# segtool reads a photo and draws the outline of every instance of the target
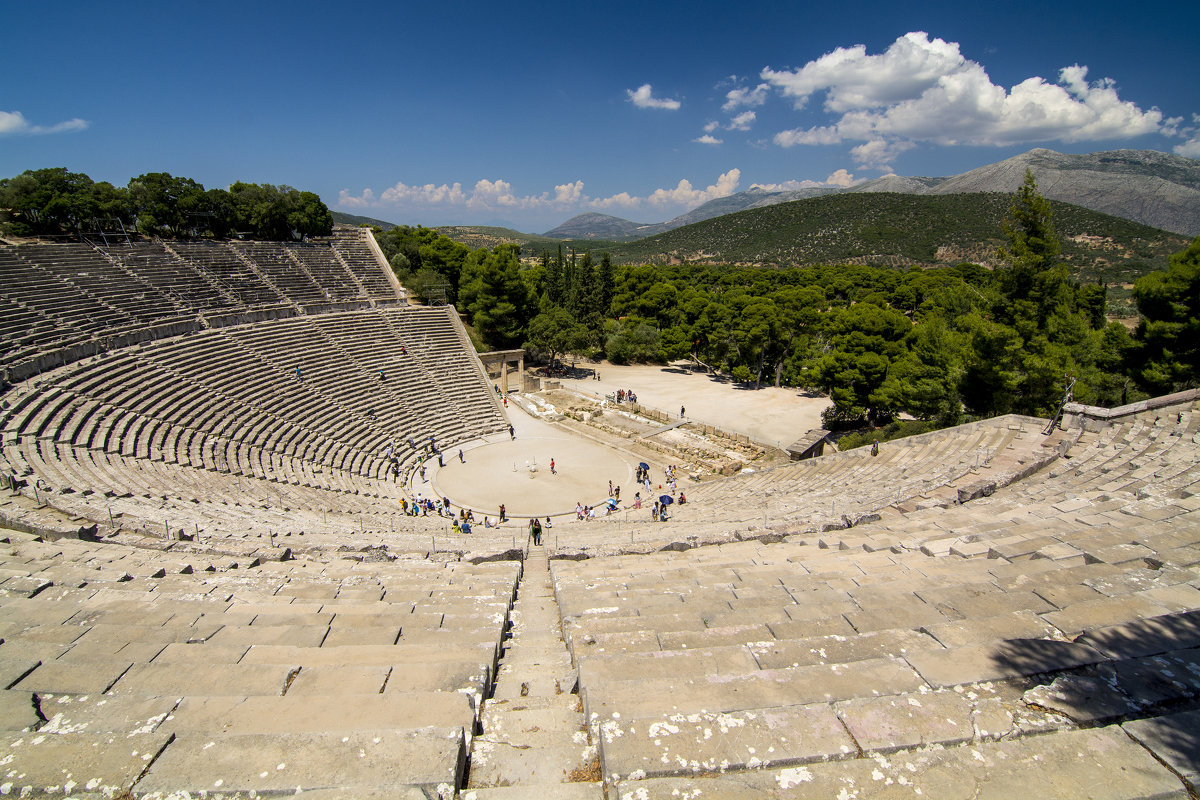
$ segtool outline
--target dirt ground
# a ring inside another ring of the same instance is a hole
[[[478,518],[487,513],[494,521],[499,503],[505,503],[510,516],[573,514],[575,503],[598,504],[607,496],[607,481],[626,487],[625,499],[632,499],[634,465],[642,458],[596,442],[525,413],[512,403],[506,411],[514,427],[515,440],[504,434],[464,445],[464,463],[459,461],[456,451],[446,453],[444,468],[429,464],[426,479],[414,479],[410,489],[428,495],[449,496],[454,504],[473,508]],[[754,391],[678,367],[613,365],[587,362],[577,366],[597,368],[601,380],[563,380],[563,387],[602,397],[622,389],[635,391],[640,404],[666,412],[675,422],[683,405],[688,420],[712,425],[782,449],[808,431],[821,426],[820,413],[830,403],[826,397],[809,397],[794,389],[766,388]],[[653,479],[659,480],[662,467],[651,458]],[[557,475],[549,472],[549,459],[555,458]]]
[[[618,366],[603,362],[577,362],[577,367],[597,369],[600,380],[562,380],[563,386],[596,395],[614,394],[618,389],[633,390],[640,404],[668,413],[672,420],[677,420],[682,406],[689,420],[716,426],[725,430],[748,435],[753,440],[781,448],[788,446],[809,430],[821,427],[820,413],[831,403],[826,397],[809,396],[794,388],[744,389],[731,381],[718,379],[677,366],[638,365]]]

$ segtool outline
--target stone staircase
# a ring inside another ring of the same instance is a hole
[[[577,686],[576,673],[562,638],[560,617],[544,549],[536,546],[527,556],[512,613],[512,630],[502,652],[493,694],[483,703],[482,733],[473,740],[469,781],[463,797],[473,800],[497,800],[535,796],[568,800],[599,800],[602,795],[597,747],[590,743]]]

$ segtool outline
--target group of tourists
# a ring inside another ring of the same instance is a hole
[[[633,403],[637,403],[637,395],[631,390],[619,389],[616,394],[617,402],[620,403],[626,402]]]

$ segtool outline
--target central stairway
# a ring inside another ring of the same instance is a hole
[[[581,701],[577,691],[577,678],[562,636],[560,614],[554,593],[545,550],[541,546],[529,548],[511,617],[512,630],[503,650],[492,695],[484,703],[481,715],[482,734],[473,739],[468,787],[462,794],[463,800],[504,800],[534,796],[557,800],[598,800],[603,797],[599,759],[596,746],[589,742]]]

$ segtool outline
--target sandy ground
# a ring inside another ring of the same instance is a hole
[[[607,363],[577,362],[577,367],[596,367],[602,380],[563,380],[563,386],[594,394],[614,394],[619,389],[634,390],[640,404],[668,413],[673,421],[678,419],[681,407],[685,408],[688,419],[746,435],[756,441],[782,448],[788,446],[809,430],[821,427],[820,413],[830,404],[828,398],[807,396],[793,388],[742,389],[735,384],[678,367],[646,365],[618,366]]]
[[[426,495],[448,496],[455,507],[462,506],[473,510],[479,521],[484,513],[496,522],[499,504],[504,503],[509,516],[574,514],[575,504],[597,505],[607,498],[609,479],[622,488],[622,497],[631,499],[635,464],[638,460],[630,454],[585,438],[533,417],[511,404],[507,414],[517,436],[513,440],[506,434],[463,447],[464,462],[459,461],[456,449],[443,453],[445,467],[439,468],[435,458],[426,468],[426,481],[414,480],[412,490]],[[550,459],[555,459],[556,473],[550,473]]]
[[[572,433],[527,415],[513,404],[507,411],[517,437],[514,441],[506,434],[466,445],[463,449],[465,464],[459,461],[456,450],[444,453],[445,467],[439,468],[435,460],[427,466],[426,480],[414,479],[411,490],[426,495],[449,496],[453,505],[472,508],[478,520],[485,513],[495,520],[501,502],[510,516],[573,514],[576,502],[594,506],[606,499],[608,480],[621,487],[626,506],[633,498],[635,456]],[[598,369],[601,380],[564,380],[563,386],[595,395],[615,394],[618,388],[635,391],[641,404],[667,412],[675,422],[683,405],[688,419],[716,426],[782,449],[809,430],[821,426],[820,413],[830,402],[825,398],[811,398],[794,389],[765,388],[755,391],[676,367],[646,366],[616,366],[604,362],[578,364]],[[657,466],[651,472],[656,484],[662,478]],[[557,474],[550,474],[549,461],[555,458]]]

